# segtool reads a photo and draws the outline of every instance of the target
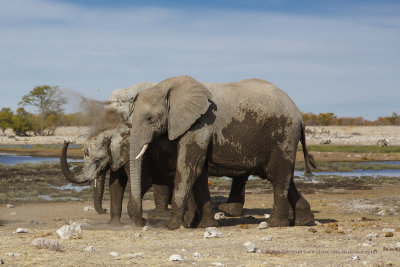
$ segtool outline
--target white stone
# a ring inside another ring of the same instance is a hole
[[[54,239],[36,238],[30,243],[37,248],[40,249],[47,249],[55,251],[62,251],[63,247],[59,242],[58,240]]]
[[[387,211],[384,209],[380,210],[378,213],[377,211],[377,215],[382,216],[386,216],[387,215]]]
[[[95,250],[94,247],[95,246],[89,246],[85,248],[85,252],[91,252]]]
[[[250,241],[246,241],[243,245],[246,249],[246,252],[251,253],[252,253],[256,252],[257,248],[255,244]]]
[[[199,258],[197,259],[202,258],[202,256],[199,252],[195,252],[193,255],[193,258]]]
[[[17,228],[15,232],[16,233],[28,233],[28,229],[24,228]]]
[[[143,235],[140,233],[135,233],[135,237],[141,237]]]
[[[6,204],[6,207],[9,208],[15,208],[15,206],[11,204]]]
[[[150,227],[146,226],[144,226],[143,229],[143,231],[149,231],[150,229]]]
[[[260,229],[264,229],[268,228],[268,223],[264,221],[260,223],[258,227]]]
[[[57,234],[60,238],[65,239],[70,239],[73,237],[79,237],[82,235],[82,231],[79,223],[75,222],[69,225],[65,225],[56,231]]]
[[[214,215],[214,219],[217,220],[225,219],[225,214],[222,212],[218,212]]]
[[[113,251],[108,254],[113,257],[118,257],[119,255],[119,253],[114,251]]]
[[[361,245],[361,246],[366,247],[374,246],[373,245],[371,242],[367,241],[368,242],[363,242]]]
[[[219,230],[218,228],[214,227],[208,227],[205,229],[204,236],[206,238],[211,238],[215,237],[219,238],[223,235],[222,234]]]
[[[372,241],[372,239],[378,237],[378,234],[373,232],[371,233],[366,236],[367,240]]]
[[[22,255],[19,253],[8,252],[7,254],[6,252],[6,256],[13,257],[18,257]]]
[[[399,248],[400,250],[400,241],[396,244],[396,248]]]
[[[389,232],[395,232],[395,229],[393,228],[383,228],[382,230],[384,233]]]
[[[357,255],[352,255],[351,258],[353,260],[360,260],[360,257]]]
[[[169,257],[169,261],[180,261],[178,262],[182,261],[182,259],[180,255],[178,254],[174,254]]]
[[[261,239],[264,241],[272,241],[273,237],[272,239],[272,236],[266,236]]]
[[[90,206],[85,206],[84,209],[85,212],[92,211],[96,210],[92,207]]]
[[[222,263],[218,262],[212,262],[211,265],[216,266],[224,266]]]
[[[126,258],[133,258],[140,257],[145,258],[145,253],[141,252],[137,252],[139,253],[130,253],[125,255]]]

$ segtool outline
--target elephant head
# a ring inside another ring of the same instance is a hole
[[[143,155],[151,142],[160,135],[167,134],[170,140],[176,140],[188,130],[208,109],[210,105],[211,94],[207,88],[189,76],[181,76],[172,78],[165,80],[154,86],[140,92],[134,100],[134,109],[131,118],[132,127],[130,138],[130,168],[131,186],[134,210],[133,214],[136,226],[143,225],[142,216],[141,183],[142,162]]]
[[[65,142],[63,148],[60,159],[61,168],[64,176],[69,181],[73,183],[83,183],[94,180],[94,202],[95,208],[98,213],[104,213],[107,211],[102,208],[102,199],[104,190],[105,174],[110,168],[114,171],[116,171],[128,163],[129,155],[129,138],[130,125],[126,123],[122,123],[118,127],[105,130],[95,136],[88,139],[84,146],[84,157],[83,168],[81,172],[75,175],[69,168],[66,159],[69,142]]]

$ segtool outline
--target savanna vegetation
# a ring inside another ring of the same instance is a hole
[[[309,113],[303,113],[303,119],[306,125],[311,126],[378,126],[393,125],[400,126],[400,116],[394,111],[391,116],[383,117],[379,117],[374,121],[365,120],[363,117],[337,117],[334,113],[328,112],[330,113],[321,113],[317,114]]]
[[[92,114],[85,112],[79,112],[67,114],[64,111],[64,107],[67,103],[67,99],[58,86],[41,85],[33,88],[28,94],[24,95],[19,103],[19,107],[14,111],[6,106],[0,109],[0,128],[4,134],[7,129],[12,129],[15,134],[19,136],[36,135],[53,135],[57,126],[89,126]],[[363,117],[337,117],[333,112],[315,114],[311,113],[303,113],[303,119],[308,126],[371,126],[394,125],[400,125],[400,116],[394,111],[391,116],[384,117],[380,117],[374,121],[365,120]],[[25,108],[32,107],[37,112],[28,112]],[[87,101],[85,98],[83,101]]]
[[[15,112],[10,108],[4,106],[0,111],[0,128],[4,134],[7,129],[12,129],[16,135],[20,136],[35,135],[53,135],[57,126],[84,126],[89,125],[89,120],[88,115],[81,112],[66,114],[64,112],[64,107],[67,102],[67,98],[62,93],[58,86],[43,85],[34,87],[29,93],[23,96],[21,101],[17,104],[19,105]],[[24,108],[28,106],[31,107],[37,112],[29,112]]]

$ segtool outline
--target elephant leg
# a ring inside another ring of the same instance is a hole
[[[110,203],[111,207],[110,212],[111,218],[109,222],[109,224],[113,225],[117,225],[120,224],[120,220],[122,211],[122,204],[124,192],[127,182],[127,176],[124,170],[120,169],[115,172],[111,170],[110,173],[109,185],[110,195]]]
[[[150,218],[169,218],[171,217],[171,213],[168,209],[168,203],[170,198],[169,194],[170,190],[170,186],[166,185],[152,184],[154,185],[152,185],[154,192],[155,209],[148,214],[149,219]]]
[[[174,180],[174,191],[171,203],[172,209],[172,216],[168,225],[167,224],[168,229],[173,230],[179,228],[183,223],[184,212],[186,211],[187,203],[189,197],[195,183],[201,175],[205,175],[207,178],[207,168],[204,166],[205,162],[207,149],[199,147],[197,142],[192,143],[189,141],[195,138],[187,134],[180,139],[181,144],[178,144],[178,153],[175,177]],[[211,202],[210,204],[210,210],[211,208]]]
[[[298,226],[305,225],[312,223],[314,220],[314,214],[311,212],[310,205],[307,200],[303,197],[297,189],[293,180],[292,178],[289,185],[288,198],[291,206],[294,214],[293,213],[294,219],[294,224]]]
[[[227,203],[223,203],[218,206],[218,209],[226,214],[226,215],[231,216],[241,216],[245,199],[245,186],[248,180],[248,176],[244,176],[242,177],[237,177],[233,178],[230,192],[229,197]]]
[[[191,193],[188,199],[187,209],[184,215],[184,227],[188,228],[193,226],[194,225],[198,224],[199,220],[199,212],[196,203],[195,198],[193,193]]]
[[[199,208],[201,213],[200,216],[200,221],[197,226],[198,228],[214,227],[218,226],[218,222],[214,218],[212,211],[212,203],[211,199],[208,185],[208,181],[207,168],[204,169],[200,177],[198,178],[193,187],[193,194],[195,198],[196,204]]]
[[[288,194],[289,184],[294,172],[294,158],[293,161],[287,159],[282,156],[283,152],[280,150],[275,150],[272,154],[267,166],[265,175],[268,176],[272,184],[273,190],[274,199],[273,208],[270,217],[266,220],[270,226],[289,226],[289,210],[290,206],[288,198]]]

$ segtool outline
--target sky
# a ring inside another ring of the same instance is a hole
[[[173,76],[190,75],[199,81],[216,82],[230,82],[250,78],[258,78],[270,81],[289,94],[301,111],[317,113],[332,112],[341,117],[362,117],[373,120],[381,116],[391,116],[393,112],[400,113],[400,1],[388,0],[375,1],[369,0],[206,0],[200,1],[166,0],[85,0],[0,0],[0,107],[10,107],[15,111],[23,96],[38,85],[52,85],[79,93],[89,98],[106,101],[113,90],[126,87],[142,81],[158,82]],[[75,112],[77,107],[70,104],[65,112]]]

